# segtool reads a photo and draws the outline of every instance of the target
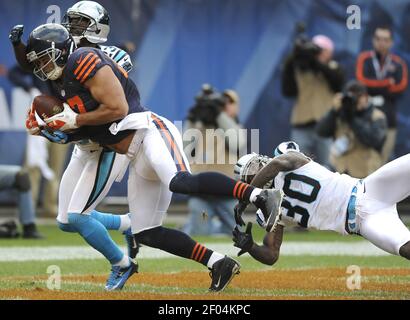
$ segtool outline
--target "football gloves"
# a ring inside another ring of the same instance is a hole
[[[31,106],[28,111],[26,120],[25,124],[27,132],[31,135],[39,135],[41,130],[35,116],[35,112],[33,108],[33,106]]]
[[[51,142],[61,144],[65,144],[69,142],[69,138],[67,134],[59,130],[51,131],[49,131],[45,129],[44,129],[40,131],[40,135],[44,137],[50,141]]]
[[[239,201],[237,205],[235,206],[234,211],[234,216],[236,224],[240,226],[244,226],[245,224],[244,219],[243,221],[242,215],[245,210],[249,204],[248,202],[244,201]]]
[[[55,115],[44,120],[46,124],[50,127],[55,130],[66,131],[71,130],[79,128],[78,127],[76,123],[76,119],[78,115],[78,113],[74,112],[71,108],[67,103],[63,103],[64,107],[63,111]]]
[[[27,117],[26,120],[26,129],[29,134],[34,135],[40,135],[44,137],[50,141],[54,143],[63,144],[65,144],[69,142],[69,136],[65,133],[59,130],[52,131],[48,131],[45,127],[39,125],[35,115],[35,110],[34,112],[33,106],[31,106],[28,111]]]
[[[21,41],[21,38],[23,34],[24,28],[24,26],[22,25],[17,25],[13,27],[9,35],[9,38],[11,42],[13,45],[14,46],[18,45]]]
[[[232,232],[233,236],[232,241],[233,239],[234,245],[234,246],[239,248],[242,249],[238,252],[238,256],[240,256],[245,253],[249,251],[252,247],[254,243],[251,230],[252,228],[252,223],[248,222],[245,232],[240,231],[237,225]]]

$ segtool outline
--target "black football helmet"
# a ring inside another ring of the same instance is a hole
[[[43,81],[50,80],[57,80],[61,75],[64,67],[67,62],[68,56],[76,49],[75,42],[65,27],[58,24],[43,24],[34,29],[31,33],[28,40],[26,51],[27,60],[34,66],[33,73]]]

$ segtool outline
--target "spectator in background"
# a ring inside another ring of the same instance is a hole
[[[28,135],[26,153],[25,166],[29,173],[32,189],[32,195],[35,206],[38,205],[40,198],[40,189],[42,177],[44,177],[46,182],[42,199],[42,209],[43,216],[51,217],[55,217],[57,213],[57,199],[59,184],[62,175],[69,146],[67,145],[52,143],[41,137],[32,135]],[[48,94],[49,90],[47,84],[39,79],[30,71],[23,70],[20,66],[16,65],[8,71],[8,78],[16,87],[20,87],[30,94],[32,98],[43,93]]]
[[[333,108],[317,123],[317,131],[320,136],[327,137],[333,137],[334,141],[331,148],[330,157],[331,163],[338,172],[345,173],[357,178],[364,178],[382,166],[381,150],[387,133],[387,122],[384,114],[370,103],[366,87],[358,81],[354,80],[348,83],[345,88],[343,94],[337,94],[334,99]]]
[[[0,191],[13,189],[18,191],[18,201],[19,219],[23,229],[23,238],[32,239],[40,239],[44,237],[37,231],[37,229],[35,222],[35,210],[32,199],[30,181],[28,173],[19,166],[9,165],[0,165]],[[6,223],[0,227],[1,230],[0,237],[13,237],[17,235],[14,229],[15,224]]]
[[[406,63],[398,56],[390,52],[393,42],[393,37],[392,30],[387,27],[377,27],[374,32],[373,41],[373,50],[363,52],[358,56],[356,70],[356,78],[367,87],[369,94],[372,98],[373,104],[382,110],[387,117],[388,131],[385,143],[382,150],[382,162],[387,163],[393,155],[396,140],[397,128],[397,114],[396,101],[399,95],[407,88],[408,80],[408,72]]]
[[[318,136],[315,130],[315,126],[318,120],[330,109],[335,92],[341,92],[344,80],[344,76],[339,64],[332,59],[334,48],[333,40],[323,35],[316,35],[311,41],[304,38],[298,38],[295,43],[292,54],[286,59],[282,76],[282,92],[286,97],[296,97],[296,102],[293,108],[291,118],[291,139],[299,144],[302,151],[310,155],[315,157],[315,161],[327,166],[329,153],[330,139],[323,138]]]
[[[208,171],[217,171],[233,178],[233,165],[241,151],[246,147],[246,133],[241,131],[242,127],[238,122],[239,106],[239,98],[236,92],[232,90],[226,90],[221,94],[217,93],[208,85],[204,85],[201,94],[196,97],[196,104],[189,112],[184,132],[189,133],[188,129],[194,129],[195,136],[187,155],[194,159],[191,168],[193,173]],[[237,201],[227,198],[207,196],[194,196],[189,198],[188,203],[190,213],[189,220],[182,230],[191,235],[225,234],[230,236],[235,225],[235,221],[232,213]]]

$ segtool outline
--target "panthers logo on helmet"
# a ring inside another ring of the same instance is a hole
[[[274,151],[274,157],[284,154],[290,151],[293,151],[300,152],[300,150],[299,146],[296,142],[292,141],[286,141],[288,142],[283,142],[277,146],[275,150]]]

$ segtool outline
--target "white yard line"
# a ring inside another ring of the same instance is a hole
[[[85,259],[98,259],[104,257],[99,253],[90,247],[84,246],[51,246],[49,247],[16,247],[0,248],[0,262],[9,261],[37,261],[60,260]],[[306,255],[318,256],[321,255],[330,255],[335,256],[340,255],[363,256],[384,256],[389,254],[379,249],[370,243],[363,241],[358,242],[291,242],[283,243],[281,250],[281,255],[289,256]],[[149,259],[170,258],[174,256],[160,250],[147,247],[142,247],[137,259],[151,258]],[[228,243],[210,243],[205,245],[211,249],[235,257],[239,249]]]

